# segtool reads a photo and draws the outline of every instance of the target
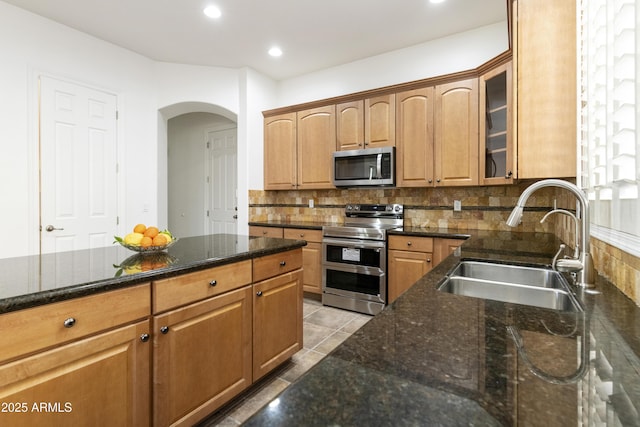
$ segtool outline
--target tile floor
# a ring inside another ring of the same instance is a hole
[[[256,384],[248,391],[241,395],[201,423],[198,427],[223,427],[240,425],[263,406],[269,402],[302,374],[309,369],[369,320],[371,316],[324,306],[318,301],[305,297],[303,307],[303,348],[288,361]]]

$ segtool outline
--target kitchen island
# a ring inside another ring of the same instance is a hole
[[[574,288],[584,313],[564,312],[456,295],[438,291],[437,286],[462,259],[473,259],[548,265],[561,242],[552,234],[477,231],[453,254],[447,258],[247,422],[247,426],[476,425],[602,425],[640,425],[640,309],[611,284],[599,276],[596,286],[598,295]],[[390,233],[423,234],[425,230],[408,228]],[[520,343],[511,331],[518,331]]]
[[[302,346],[302,248],[305,241],[220,234],[180,239],[164,252],[137,255],[117,246],[113,247],[0,260],[0,425],[24,426],[41,425],[143,426],[192,425],[207,416],[295,354]]]

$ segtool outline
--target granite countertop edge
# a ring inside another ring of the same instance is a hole
[[[48,304],[130,287],[149,282],[168,278],[228,264],[256,258],[299,248],[306,245],[305,240],[296,240],[279,239],[287,242],[276,247],[264,247],[221,257],[204,258],[198,261],[191,262],[187,265],[172,266],[140,273],[81,283],[54,289],[33,292],[11,297],[0,299],[0,314],[41,306]]]

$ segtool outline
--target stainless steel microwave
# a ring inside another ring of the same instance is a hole
[[[333,183],[336,187],[381,186],[395,186],[395,147],[383,147],[379,148],[344,151],[338,151],[333,153]]]

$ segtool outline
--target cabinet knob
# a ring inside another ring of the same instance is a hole
[[[281,261],[280,263],[280,267],[281,265],[282,267],[286,265],[286,261]]]
[[[430,179],[428,181],[429,184],[433,183],[433,181],[434,180]]]
[[[215,287],[217,285],[217,281],[215,280],[211,280],[209,283],[209,284],[211,287]]]
[[[160,328],[160,332],[163,334],[167,334],[169,331],[169,327],[167,326],[163,326]]]
[[[146,333],[144,333],[140,335],[140,338],[141,342],[148,342],[150,338],[150,335]]]
[[[513,172],[512,171],[508,171],[508,172],[505,177],[506,179],[510,179],[513,175]]]
[[[260,297],[264,294],[263,293],[262,291],[258,291],[257,293],[256,291],[256,295],[259,297]]]
[[[441,179],[439,178],[435,180],[437,181],[435,182],[440,183],[441,181]]]
[[[411,240],[410,242],[409,240],[407,243],[407,246],[411,246],[412,244]]]
[[[76,319],[72,317],[65,319],[63,323],[63,324],[65,328],[69,328],[73,327],[76,323]]]
[[[304,233],[300,233],[299,235],[300,237],[304,237]]]
[[[425,261],[427,261],[427,263],[431,263],[431,259],[429,258]]]

